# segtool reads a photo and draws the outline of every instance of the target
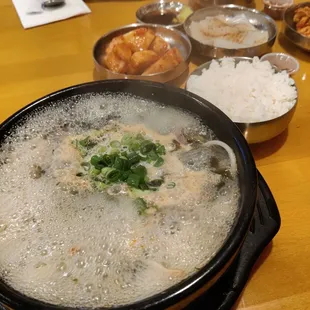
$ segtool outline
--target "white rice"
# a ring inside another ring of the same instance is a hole
[[[268,61],[260,61],[258,57],[253,57],[253,62],[243,61],[236,64],[233,58],[226,57],[221,62],[213,60],[208,70],[204,68],[200,76],[191,76],[187,83],[187,89],[207,100],[216,106],[235,122],[258,122],[273,119],[282,115],[289,111],[296,103],[297,93],[293,79],[291,79],[286,71],[275,73],[275,71]]]

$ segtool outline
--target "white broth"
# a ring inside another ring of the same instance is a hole
[[[10,286],[28,296],[46,302],[62,306],[83,307],[116,306],[133,303],[160,292],[190,276],[207,263],[219,250],[230,232],[238,211],[239,191],[234,153],[227,145],[216,141],[216,136],[195,117],[178,109],[161,106],[153,102],[122,95],[103,94],[78,96],[42,109],[13,131],[0,148],[0,277]]]

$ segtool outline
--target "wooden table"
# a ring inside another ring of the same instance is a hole
[[[272,50],[286,52],[296,57],[300,63],[300,70],[294,77],[299,93],[299,101],[296,113],[287,131],[271,141],[251,147],[258,167],[268,183],[278,204],[282,219],[281,230],[259,259],[248,283],[235,309],[258,310],[310,310],[310,142],[310,55],[287,44],[277,41]],[[52,24],[27,30],[23,29],[15,10],[10,0],[0,0],[0,122],[22,107],[36,99],[56,90],[75,84],[93,80],[92,48],[96,40],[106,32],[112,29],[135,21],[135,11],[145,1],[114,1],[106,2],[98,0],[89,1],[88,5],[93,10],[91,14]],[[259,2],[257,9],[263,8]],[[192,63],[190,69],[195,68]]]

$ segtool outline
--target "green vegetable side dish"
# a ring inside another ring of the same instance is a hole
[[[164,183],[164,179],[160,178],[150,180],[145,165],[151,165],[157,168],[164,164],[164,160],[163,156],[167,153],[163,144],[155,142],[141,134],[135,134],[125,133],[119,141],[113,140],[103,146],[96,140],[89,137],[81,140],[76,140],[72,143],[84,159],[81,165],[84,171],[76,174],[79,177],[89,177],[94,187],[98,190],[102,191],[115,184],[119,183],[123,183],[127,184],[129,188],[145,191],[156,191]],[[142,197],[135,200],[139,214],[144,214],[149,207],[147,202]],[[168,183],[167,188],[173,188],[175,184]]]

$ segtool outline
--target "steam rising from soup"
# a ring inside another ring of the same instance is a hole
[[[216,140],[215,135],[194,116],[174,108],[161,106],[153,102],[122,95],[105,94],[99,95],[89,95],[77,96],[44,108],[14,130],[0,149],[0,277],[9,285],[30,297],[53,304],[76,307],[116,306],[133,303],[165,290],[196,272],[212,258],[222,246],[234,222],[238,209],[239,192],[235,158],[231,149],[224,143]]]

